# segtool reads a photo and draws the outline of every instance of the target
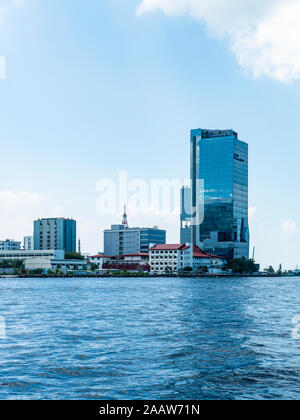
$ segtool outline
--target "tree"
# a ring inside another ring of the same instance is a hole
[[[165,270],[165,274],[168,275],[172,275],[173,273],[173,271],[171,267],[167,267]]]
[[[35,270],[30,270],[29,273],[29,275],[34,275],[32,276],[38,275],[38,276],[43,274],[44,273],[44,269],[33,269]]]
[[[265,269],[265,271],[269,273],[270,274],[275,274],[275,270],[274,270],[273,266],[269,266],[271,267]]]
[[[65,259],[68,260],[83,260],[86,258],[79,253],[73,252],[67,252],[69,253],[65,253]]]
[[[231,270],[236,274],[251,274],[255,273],[259,271],[259,265],[255,264],[254,260],[250,259],[249,260],[244,257],[243,258],[235,259],[229,261],[226,268]]]
[[[91,265],[91,271],[94,272],[98,270],[98,265],[93,263]]]
[[[15,269],[19,271],[20,269],[24,269],[24,261],[22,260],[4,260],[0,261],[0,268],[11,268]]]

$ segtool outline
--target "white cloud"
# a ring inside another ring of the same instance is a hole
[[[4,17],[5,15],[11,7],[15,6],[19,6],[18,7],[23,5],[23,0],[5,0],[7,1],[2,1],[2,3],[0,7],[0,24]]]
[[[37,193],[24,191],[0,190],[0,210],[8,210],[12,211],[27,208],[31,208],[39,206],[42,203],[47,200],[47,197]]]
[[[189,15],[204,22],[212,35],[220,37],[225,37],[229,40],[230,48],[236,56],[238,62],[244,70],[251,73],[254,77],[267,76],[285,82],[300,79],[300,0],[178,0],[143,0],[137,8],[136,15],[141,15],[147,12],[161,11],[170,16]]]
[[[284,234],[290,235],[291,234],[296,234],[298,231],[297,227],[297,223],[295,221],[287,220],[282,220],[281,223],[281,228]]]

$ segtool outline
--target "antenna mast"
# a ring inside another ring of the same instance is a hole
[[[127,215],[126,204],[124,207],[124,212],[123,216],[122,225],[124,225],[125,229],[128,229],[128,220]]]

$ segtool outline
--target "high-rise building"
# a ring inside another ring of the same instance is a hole
[[[149,249],[152,245],[159,244],[166,244],[166,231],[155,228],[128,228],[123,224],[121,225],[112,225],[110,230],[104,230],[104,254],[110,256],[120,256],[143,253],[149,253]]]
[[[208,252],[229,258],[249,257],[248,195],[248,145],[238,139],[238,134],[232,130],[211,130],[197,129],[191,131],[191,188],[183,188],[181,199],[182,204],[181,217],[181,242],[186,243],[190,242]]]
[[[191,223],[192,207],[191,205],[192,203],[191,188],[187,187],[183,187],[181,190],[181,214],[180,219],[181,223],[180,232],[180,240],[182,244],[189,244],[192,242],[191,233]]]
[[[34,250],[34,245],[33,236],[25,236],[24,238],[24,242],[23,247],[24,245],[24,250]]]
[[[51,218],[47,219],[39,219],[34,222],[34,250],[62,250],[66,252],[76,252],[76,221],[72,219],[58,218]]]
[[[20,250],[21,248],[21,242],[16,241],[8,239],[7,240],[1,241],[0,242],[0,250],[3,251],[13,251]]]

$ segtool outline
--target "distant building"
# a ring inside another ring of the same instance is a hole
[[[34,245],[33,236],[25,236],[24,239],[24,245],[23,243],[24,250],[34,250]]]
[[[24,263],[25,269],[35,269],[37,268],[47,270],[51,269],[51,261],[55,259],[64,259],[64,251],[52,250],[20,250],[16,251],[0,251],[0,259],[7,260],[22,260]]]
[[[58,218],[51,218],[47,219],[39,219],[34,222],[34,250],[49,250],[53,249],[58,250],[62,250],[66,252],[76,252],[76,221],[72,219]]]
[[[126,208],[125,208],[122,225],[112,225],[110,230],[104,230],[104,255],[123,257],[124,255],[141,254],[148,254],[150,246],[157,244],[166,244],[166,230],[161,230],[157,227],[151,228],[129,228],[127,219]]]
[[[98,270],[102,270],[103,266],[103,264],[108,263],[111,261],[111,258],[112,257],[101,254],[97,254],[89,257],[89,260],[91,264],[97,265]]]
[[[159,275],[166,274],[176,273],[183,270],[187,267],[192,267],[191,250],[190,246],[183,244],[165,244],[163,245],[156,245],[150,249],[150,264],[151,274],[155,274]]]
[[[196,273],[203,270],[211,274],[222,272],[227,261],[224,257],[208,254],[196,246],[193,247],[188,244],[175,244],[170,245],[166,244],[167,245],[156,245],[150,249],[150,264],[151,274],[161,275],[182,272],[184,269],[189,268]]]
[[[18,251],[0,251],[0,260],[22,260],[24,263],[25,270],[31,270],[42,269],[45,273],[51,270],[58,270],[66,272],[69,271],[82,272],[88,270],[88,262],[85,260],[75,260],[65,259],[65,252],[62,250],[20,250]]]
[[[1,251],[0,249],[0,259],[11,260],[19,260],[34,259],[38,258],[53,259],[64,259],[65,255],[64,251],[56,250],[20,250],[22,249],[15,251]]]
[[[20,250],[21,248],[21,242],[16,241],[7,239],[8,240],[0,241],[0,251],[11,251]]]
[[[206,252],[232,258],[249,257],[248,195],[248,145],[238,139],[238,134],[232,130],[209,130],[197,129],[191,131],[191,189],[182,189],[181,202],[181,241],[191,243],[201,248]],[[202,222],[201,211],[205,214]]]
[[[191,205],[192,203],[191,188],[187,187],[183,187],[181,190],[181,209],[180,224],[181,222],[180,229],[180,242],[183,243],[191,243],[192,240],[191,235],[191,223],[192,207]]]
[[[111,257],[101,254],[89,257],[90,263],[97,265],[98,271],[116,271],[139,272],[150,272],[149,259],[149,254],[138,253],[138,254],[125,255],[121,257],[115,256]]]

